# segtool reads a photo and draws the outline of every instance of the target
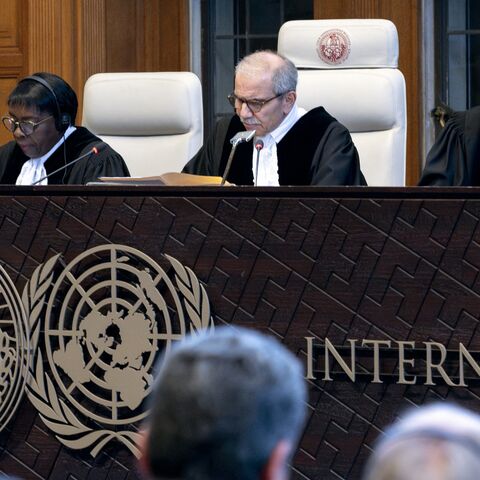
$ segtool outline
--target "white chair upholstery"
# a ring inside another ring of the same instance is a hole
[[[187,161],[196,153],[203,143],[203,116],[201,84],[197,76],[189,72],[146,72],[144,73],[109,73],[95,74],[88,79],[84,88],[83,111],[82,123],[122,155],[132,176],[151,176],[173,171],[180,171]]]
[[[321,105],[334,117],[348,128],[359,153],[361,167],[368,185],[387,186],[405,186],[406,126],[406,98],[404,77],[398,69],[398,37],[396,28],[391,21],[376,19],[343,19],[339,20],[307,20],[287,22],[280,28],[277,51],[293,61],[299,70],[299,79],[297,92],[299,105],[308,110]]]

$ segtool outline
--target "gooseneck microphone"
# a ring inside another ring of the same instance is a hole
[[[235,151],[237,147],[240,143],[244,143],[250,141],[255,135],[255,130],[249,131],[238,132],[235,136],[230,139],[230,143],[232,144],[232,148],[229,156],[227,162],[223,176],[220,185],[222,186],[224,185],[230,169]]]
[[[259,159],[260,151],[264,148],[264,144],[263,140],[259,139],[257,139],[255,143],[255,148],[257,152],[256,161],[255,183],[255,186],[257,186],[258,176]]]
[[[104,142],[99,142],[87,152],[78,157],[43,177],[33,183],[32,182],[32,186],[36,185],[55,174],[65,169],[83,159],[89,156],[98,154],[102,150],[107,146]]]

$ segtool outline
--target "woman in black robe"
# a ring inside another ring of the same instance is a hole
[[[44,184],[84,184],[96,180],[101,176],[129,176],[128,169],[122,157],[87,129],[82,127],[74,127],[78,104],[76,95],[72,88],[60,77],[47,73],[37,73],[20,81],[9,96],[8,103],[9,113],[2,118],[3,125],[13,134],[14,140],[0,147],[0,183],[25,185],[34,184],[39,180]],[[82,159],[77,162],[71,162],[83,155]]]

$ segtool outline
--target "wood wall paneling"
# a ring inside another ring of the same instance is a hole
[[[189,61],[189,41],[188,24],[189,20],[188,11],[188,0],[144,0],[146,14],[145,27],[145,52],[146,70],[151,71],[177,71],[188,70]]]
[[[6,102],[9,94],[14,87],[16,83],[16,78],[3,77],[3,74],[0,80],[0,99],[1,103],[0,116],[5,115],[8,111]],[[11,133],[6,130],[1,124],[0,127],[0,145],[4,144],[12,139]]]
[[[138,71],[171,71],[186,70],[189,64],[188,37],[188,0],[1,0],[0,21],[0,102],[4,107],[6,97],[20,77],[38,71],[47,71],[58,74],[67,80],[78,94],[81,113],[83,87],[87,77],[99,72]],[[0,144],[11,138],[7,132],[0,132]],[[77,118],[77,123],[81,123],[81,118]]]
[[[142,19],[137,20],[143,9],[143,1],[138,2],[135,0],[122,0],[122,5],[119,10],[117,0],[106,0],[106,17],[105,28],[106,38],[105,42],[106,54],[106,71],[114,72],[137,71],[137,61],[143,66],[141,60],[138,56],[136,45],[136,39],[142,35]]]
[[[397,27],[399,38],[399,68],[405,76],[407,96],[407,185],[416,185],[420,174],[422,154],[421,150],[423,130],[421,114],[422,92],[421,64],[422,60],[421,50],[421,2],[417,0],[314,0],[314,17],[318,19],[337,18],[383,18],[391,20]]]
[[[2,0],[1,4],[0,23],[0,116],[3,116],[7,111],[6,102],[8,95],[16,83],[16,80],[24,74],[26,57],[23,39],[24,24],[26,24],[27,0]],[[11,134],[0,125],[0,145],[11,139]]]
[[[80,13],[78,17],[81,20],[77,26],[77,41],[80,46],[79,53],[78,75],[80,75],[78,81],[83,85],[87,78],[95,73],[107,71],[107,42],[108,30],[106,26],[106,4],[105,0],[84,0],[80,5]]]

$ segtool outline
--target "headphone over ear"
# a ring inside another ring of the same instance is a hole
[[[60,105],[57,97],[54,90],[46,80],[36,75],[32,75],[24,78],[20,81],[22,82],[26,80],[32,80],[37,82],[44,86],[51,94],[53,96],[56,106],[57,112],[57,116],[55,122],[57,130],[62,132],[66,130],[71,124],[71,118],[69,114],[61,112]]]

